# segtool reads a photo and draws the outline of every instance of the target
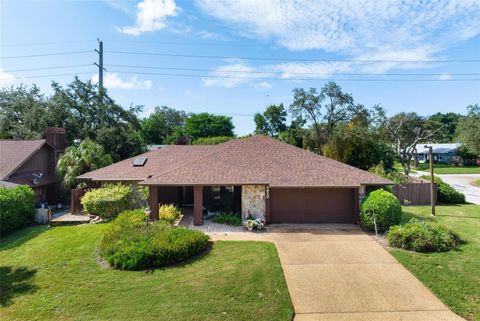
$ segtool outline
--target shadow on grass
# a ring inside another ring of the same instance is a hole
[[[37,271],[36,269],[30,269],[27,267],[21,267],[13,268],[9,266],[2,266],[0,269],[0,306],[7,306],[13,303],[14,298],[22,295],[34,293],[38,287],[32,283],[33,278]]]
[[[27,227],[14,232],[11,234],[0,239],[0,252],[11,249],[17,247],[30,240],[34,238],[48,229],[48,226],[30,226],[32,227]]]

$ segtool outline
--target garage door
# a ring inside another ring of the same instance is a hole
[[[354,223],[354,205],[355,189],[349,189],[306,188],[305,189],[270,188],[270,223]]]

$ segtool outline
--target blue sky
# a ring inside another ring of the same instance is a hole
[[[208,112],[231,115],[239,135],[254,130],[253,114],[274,103],[290,104],[294,87],[322,87],[328,80],[334,80],[359,103],[369,106],[380,103],[392,114],[402,111],[414,111],[422,115],[451,111],[465,113],[465,105],[480,102],[480,63],[464,60],[480,60],[480,0],[438,1],[342,1],[298,0],[294,1],[150,0],[137,1],[109,0],[102,1],[0,1],[0,72],[0,87],[36,83],[48,94],[52,80],[66,85],[77,72],[81,79],[96,79],[97,69],[91,64],[96,61],[97,37],[104,41],[106,74],[105,83],[112,97],[125,107],[132,103],[144,105],[144,113],[148,114],[158,104],[193,112]],[[78,51],[85,53],[18,58],[18,56]],[[186,55],[191,57],[115,53],[110,51]],[[60,68],[22,71],[18,69],[65,67]],[[423,81],[391,81],[399,79]]]

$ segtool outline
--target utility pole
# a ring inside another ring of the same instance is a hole
[[[430,185],[431,199],[431,215],[434,216],[435,216],[435,201],[436,197],[434,193],[435,187],[434,179],[433,160],[433,148],[434,147],[425,145],[424,147],[427,148],[429,148],[429,157],[430,173],[431,181]]]
[[[107,70],[103,67],[103,41],[97,38],[97,39],[99,43],[99,47],[98,51],[96,48],[95,50],[99,55],[99,62],[94,64],[99,67],[99,90],[102,94],[103,90],[103,72]]]

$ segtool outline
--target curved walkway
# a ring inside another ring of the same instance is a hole
[[[295,321],[347,321],[356,320],[360,321],[375,320],[381,321],[400,320],[404,321],[417,320],[431,321],[464,320],[453,313],[419,281],[372,238],[360,230],[349,225],[279,225],[270,227],[270,233],[226,233],[210,234],[213,240],[260,240],[275,242],[295,311]]]

